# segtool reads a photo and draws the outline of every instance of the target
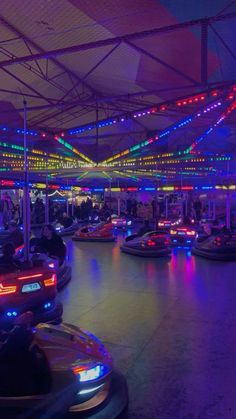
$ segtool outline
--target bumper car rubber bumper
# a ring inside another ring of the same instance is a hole
[[[71,280],[72,274],[72,270],[70,266],[69,266],[64,262],[59,268],[57,274],[57,286],[58,290],[60,290]]]
[[[206,249],[199,247],[193,246],[192,250],[192,254],[209,259],[223,261],[236,261],[236,248],[232,249],[225,248],[217,249]]]
[[[32,311],[34,318],[34,325],[37,325],[39,323],[50,323],[57,324],[61,323],[62,319],[63,309],[61,302],[57,301],[50,302],[51,306],[46,309],[43,304],[37,307],[28,307],[26,308],[22,307],[18,309],[15,309],[18,314],[19,315],[26,311]],[[14,321],[15,317],[13,316],[9,317],[5,312],[0,315],[0,329],[5,329],[10,327]]]
[[[150,249],[141,250],[143,249],[137,249],[130,246],[123,245],[120,247],[122,252],[137,256],[146,257],[157,257],[155,258],[169,256],[171,252],[171,249],[169,248],[161,248],[157,250]]]
[[[128,405],[128,389],[126,380],[124,376],[118,371],[114,371],[112,374],[112,378],[110,386],[109,394],[105,401],[95,408],[89,411],[73,412],[69,412],[66,418],[78,418],[101,419],[118,419],[124,418],[124,413]]]

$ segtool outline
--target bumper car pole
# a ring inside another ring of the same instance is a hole
[[[214,221],[216,218],[216,202],[215,198],[213,198],[212,205],[213,219]]]
[[[49,224],[49,205],[48,188],[48,155],[47,153],[46,161],[47,165],[46,180],[46,189],[45,193],[46,191],[45,200],[45,224]]]
[[[74,216],[74,195],[73,186],[71,191],[72,195],[71,208],[71,212],[73,212],[71,214],[73,218]]]
[[[231,201],[231,197],[230,192],[227,192],[226,197],[226,226],[229,230],[230,228],[230,222],[231,224],[230,215]]]
[[[68,217],[69,215],[69,199],[67,194],[66,199],[66,211]],[[68,185],[68,182],[67,183]]]
[[[23,211],[24,233],[24,260],[27,261],[29,260],[29,243],[30,229],[31,219],[30,209],[29,186],[29,168],[28,164],[27,145],[27,137],[26,132],[27,126],[26,122],[27,114],[27,103],[25,98],[23,102],[24,106],[24,185],[23,192],[24,190],[23,201]]]
[[[167,220],[168,217],[168,195],[166,195],[165,200],[165,216]]]
[[[118,218],[120,215],[121,210],[120,212],[121,207],[120,209],[121,201],[120,197],[117,198],[118,210]]]

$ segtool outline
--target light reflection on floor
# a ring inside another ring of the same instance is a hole
[[[116,364],[127,376],[130,393],[130,401],[129,418],[191,419],[220,418],[236,418],[236,405],[235,391],[236,383],[236,365],[235,358],[236,336],[236,306],[235,302],[236,286],[235,276],[236,262],[221,262],[206,260],[192,256],[189,249],[174,249],[171,258],[153,259],[145,259],[121,253],[119,247],[126,233],[117,232],[117,243],[73,243],[68,239],[69,260],[73,269],[73,278],[70,284],[59,296],[64,303],[65,320],[77,324],[94,333],[105,342],[111,351]]]

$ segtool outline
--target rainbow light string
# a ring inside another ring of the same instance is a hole
[[[70,190],[79,191],[83,191],[98,192],[96,191],[104,192],[102,191],[109,192],[110,190],[113,192],[139,191],[162,191],[166,192],[173,191],[186,191],[197,190],[201,191],[208,190],[223,190],[236,191],[236,184],[223,185],[203,185],[199,186],[187,185],[169,185],[154,187],[118,187],[105,188],[101,187],[93,188],[85,187],[81,187],[77,185],[69,185],[49,184],[48,187],[51,190],[57,190],[72,191]],[[0,186],[8,188],[9,187],[21,188],[25,185],[23,181],[15,181],[7,179],[0,179]],[[29,183],[29,187],[31,188],[45,189],[47,184],[43,183]]]
[[[198,111],[193,115],[182,119],[175,124],[172,125],[168,128],[160,132],[160,135],[156,134],[155,137],[144,140],[141,142],[121,152],[116,154],[105,160],[100,163],[102,164],[106,164],[112,162],[112,161],[127,155],[148,145],[151,144],[168,135],[172,132],[187,125],[193,121],[193,120],[202,116],[206,113],[216,109],[217,107],[222,106],[222,101],[217,101],[207,106],[200,111]]]
[[[205,132],[192,143],[190,147],[189,147],[185,150],[187,153],[191,153],[197,146],[200,143],[220,124],[221,123],[236,109],[236,100],[234,100],[220,116],[213,125],[208,128]]]
[[[225,87],[215,87],[211,89],[204,90],[194,95],[185,96],[176,100],[162,102],[147,108],[147,107],[138,110],[134,112],[129,112],[125,114],[120,114],[112,118],[105,119],[98,122],[95,122],[70,129],[66,132],[70,135],[79,134],[95,129],[96,127],[101,128],[107,127],[118,123],[122,123],[131,118],[135,118],[147,116],[151,114],[155,114],[159,111],[165,111],[170,107],[168,106],[174,105],[178,107],[183,106],[191,105],[199,103],[206,99],[209,94],[214,98],[219,96],[225,89]],[[232,95],[235,90],[236,92],[236,86],[232,85],[228,91],[228,96]]]
[[[65,147],[73,152],[73,153],[78,155],[88,163],[92,164],[90,165],[95,165],[95,162],[94,162],[81,152],[77,149],[64,140],[60,137],[58,136],[54,136],[54,139],[64,146]]]

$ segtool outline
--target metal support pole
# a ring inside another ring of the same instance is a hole
[[[184,198],[185,206],[185,216],[189,215],[188,214],[188,194],[185,194],[185,200]]]
[[[216,204],[215,197],[212,202],[213,212],[213,220],[217,219],[216,218]]]
[[[45,224],[49,224],[49,205],[48,188],[48,156],[47,154],[46,161],[47,165],[46,182],[45,200]]]
[[[73,218],[74,216],[74,199],[73,186],[72,188],[72,206],[71,208],[72,214],[71,214]]]
[[[229,230],[230,228],[231,221],[230,217],[230,213],[231,201],[231,197],[229,192],[227,192],[226,199],[226,226]]]
[[[96,105],[96,156],[95,160],[98,165],[99,157],[98,148],[99,142],[98,144],[99,139],[98,126],[98,119],[99,115],[98,110],[98,105]]]
[[[29,245],[30,231],[31,219],[30,209],[29,186],[29,169],[28,165],[27,146],[27,138],[26,133],[27,127],[26,123],[27,113],[27,104],[25,100],[24,99],[23,105],[24,103],[24,186],[23,191],[24,189],[23,202],[23,213],[24,235],[24,260],[27,261],[29,260]]]
[[[208,218],[211,219],[211,200],[208,200]]]
[[[119,196],[117,200],[118,208],[118,216],[120,216],[121,208],[121,200]]]
[[[69,215],[69,200],[67,195],[66,206],[66,211],[68,217]]]
[[[111,183],[110,181],[109,188],[109,205],[111,211]]]
[[[167,219],[168,217],[168,195],[166,195],[165,204],[165,215]]]

